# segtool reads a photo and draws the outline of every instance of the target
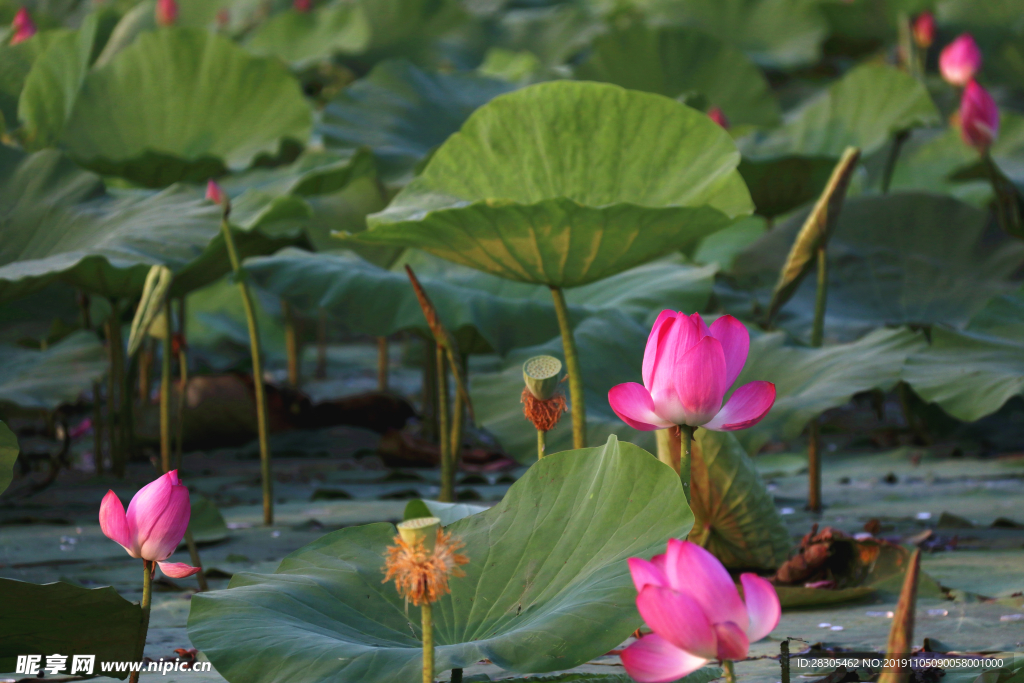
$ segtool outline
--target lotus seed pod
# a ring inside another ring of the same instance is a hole
[[[415,545],[417,541],[421,541],[425,549],[429,552],[433,552],[436,543],[437,531],[440,525],[440,519],[435,517],[426,517],[407,520],[402,522],[397,525],[398,532],[403,540],[410,545]]]
[[[532,395],[538,400],[545,401],[553,397],[559,382],[559,375],[562,369],[562,364],[560,360],[552,356],[543,355],[530,358],[523,364],[523,375],[526,386]]]

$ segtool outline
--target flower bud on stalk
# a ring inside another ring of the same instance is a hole
[[[962,95],[959,113],[959,122],[963,141],[981,151],[987,150],[998,136],[1000,117],[999,110],[990,94],[973,79],[967,85]]]
[[[935,24],[934,15],[930,12],[925,11],[914,20],[912,31],[915,43],[921,50],[926,50],[933,44],[935,35]]]
[[[13,35],[10,41],[10,45],[16,45],[29,39],[37,33],[37,28],[28,12],[26,8],[22,7],[17,12],[12,22],[11,27]]]
[[[718,107],[712,107],[707,113],[708,117],[722,128],[727,130],[731,127],[729,121],[722,110]]]
[[[970,34],[964,33],[943,49],[940,56],[939,63],[941,74],[946,81],[955,86],[964,87],[972,80],[981,66],[982,56],[980,49]]]

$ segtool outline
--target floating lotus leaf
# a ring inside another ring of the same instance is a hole
[[[549,455],[530,469],[494,508],[459,520],[446,528],[465,543],[466,577],[451,579],[452,594],[433,606],[437,670],[470,666],[485,657],[504,669],[526,673],[572,668],[617,646],[642,622],[634,607],[635,592],[626,561],[629,556],[651,556],[670,538],[687,533],[693,521],[676,474],[645,451],[612,438],[605,446]],[[392,583],[382,584],[383,553],[397,531],[391,524],[374,524],[332,532],[284,559],[275,574],[235,574],[228,589],[194,596],[189,621],[189,637],[228,681],[275,681],[299,677],[316,680],[341,678],[376,683],[413,679],[422,663],[418,608],[405,606]]]
[[[704,114],[662,96],[602,84],[564,81],[535,85],[497,98],[477,111],[433,156],[422,173],[394,199],[386,210],[369,218],[369,229],[357,237],[361,243],[418,247],[446,259],[516,281],[564,287],[578,286],[608,277],[677,249],[689,247],[752,210],[747,190],[735,169],[739,159],[731,138]]]

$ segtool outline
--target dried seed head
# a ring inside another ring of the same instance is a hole
[[[429,550],[422,534],[415,533],[416,525],[408,526],[395,536],[394,541],[396,545],[388,547],[385,556],[386,575],[383,582],[394,580],[399,593],[406,601],[418,606],[434,602],[450,592],[449,577],[465,576],[459,566],[468,563],[468,558],[456,552],[465,544],[439,527],[434,527],[438,520],[429,517],[430,522],[420,528],[434,528],[433,549]]]
[[[524,414],[534,425],[537,430],[544,432],[550,431],[558,422],[562,413],[567,412],[567,404],[563,394],[557,393],[547,400],[539,400],[531,392],[529,388],[525,388],[520,399],[524,406]]]

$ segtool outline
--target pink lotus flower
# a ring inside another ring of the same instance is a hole
[[[749,572],[740,576],[744,596],[742,600],[727,570],[710,552],[692,542],[670,539],[665,554],[657,555],[649,562],[640,558],[629,558],[629,567],[638,592],[637,607],[644,620],[654,633],[643,637],[626,648],[620,656],[628,674],[639,683],[663,683],[681,678],[714,659],[724,661],[746,658],[750,644],[767,636],[779,623],[781,606],[774,588],[768,581]]]
[[[943,78],[952,85],[962,87],[972,80],[982,63],[982,54],[972,36],[965,32],[943,49],[940,55],[939,64]]]
[[[111,489],[103,498],[100,509],[99,518],[101,529],[106,536],[121,545],[132,557],[158,563],[163,573],[172,578],[184,578],[198,573],[200,568],[181,563],[164,562],[180,545],[188,526],[190,515],[190,502],[187,488],[178,481],[177,469],[163,475],[138,491],[131,501],[126,514],[123,504]]]
[[[934,15],[927,11],[920,14],[915,20],[913,24],[912,31],[915,42],[920,49],[927,49],[933,44],[935,35],[935,22]]]
[[[722,110],[718,107],[712,107],[707,113],[708,117],[722,128],[727,130],[731,127],[729,121]]]
[[[157,24],[161,26],[171,26],[176,23],[178,16],[179,9],[176,0],[157,0],[156,10],[155,11]]]
[[[294,9],[299,12],[304,13],[311,11],[312,7],[312,0],[294,0],[293,5]]]
[[[730,315],[722,316],[709,327],[696,312],[692,316],[665,309],[655,322],[648,340],[642,367],[643,384],[629,383],[614,386],[609,393],[609,402],[614,412],[626,423],[638,430],[650,431],[678,425],[700,426],[712,431],[731,431],[751,427],[762,419],[773,405],[776,393],[774,384],[763,381],[752,382],[737,388],[723,408],[722,399],[738,377],[745,363],[749,349],[749,334],[744,325]]]
[[[959,113],[962,139],[968,144],[981,150],[987,149],[998,136],[1000,117],[999,110],[990,94],[973,79],[967,85],[962,95]]]
[[[37,33],[37,28],[28,12],[26,8],[22,7],[17,12],[12,22],[11,27],[13,34],[9,44],[14,45],[26,41]]]
[[[219,205],[223,206],[227,200],[227,196],[217,182],[210,178],[208,181],[205,198],[210,201]]]

